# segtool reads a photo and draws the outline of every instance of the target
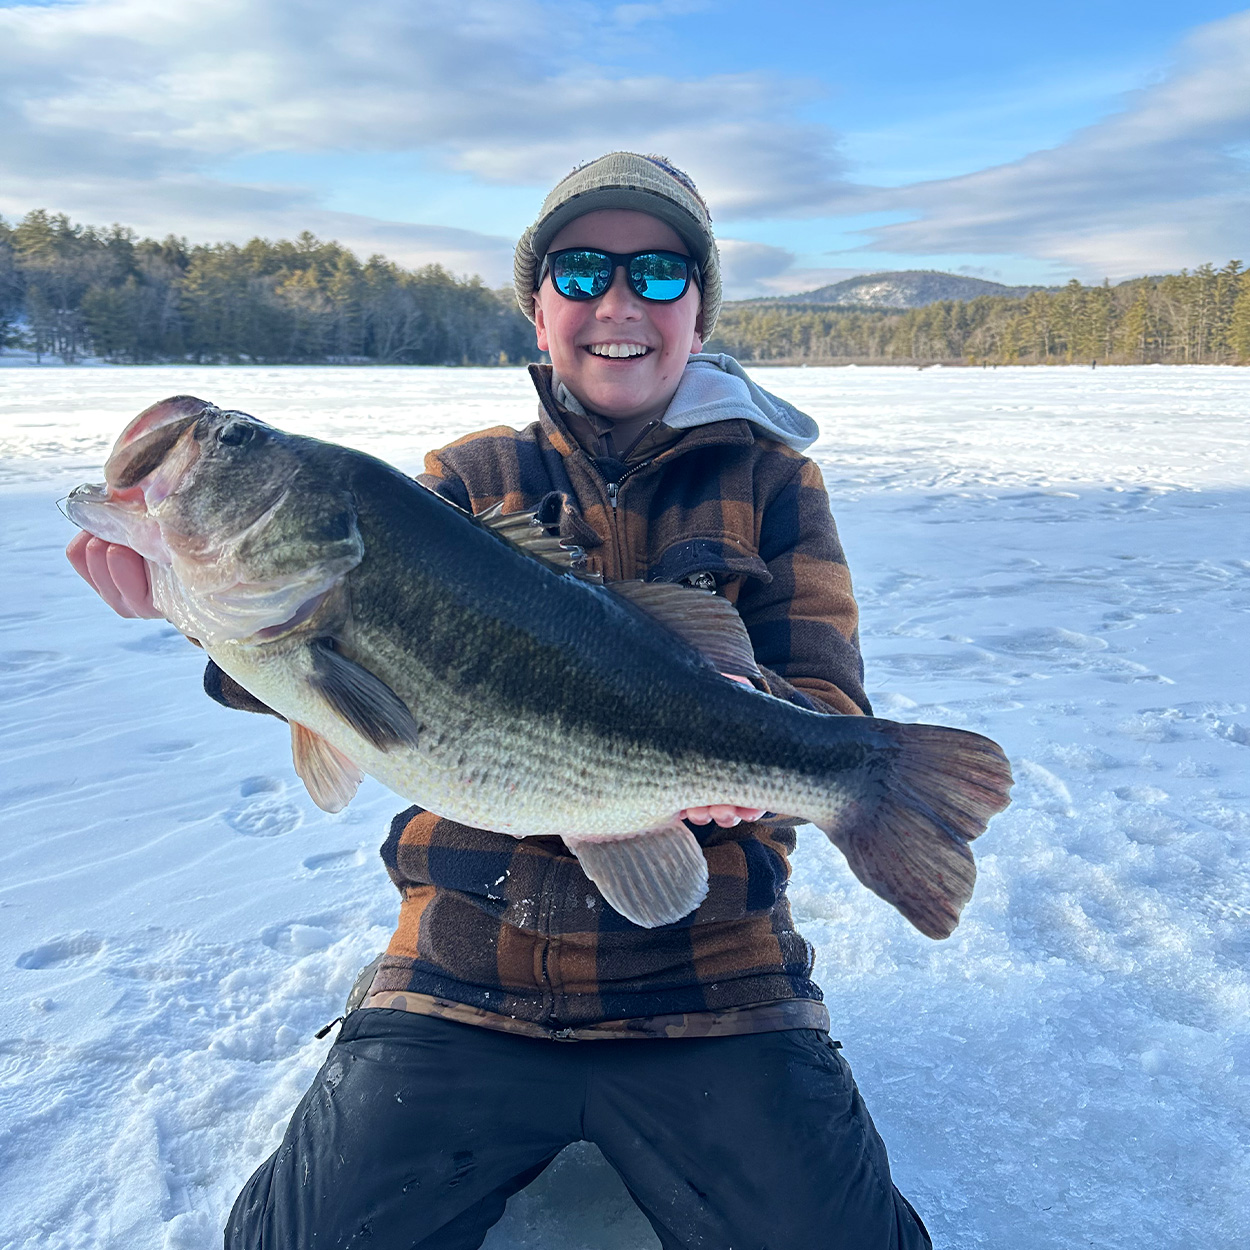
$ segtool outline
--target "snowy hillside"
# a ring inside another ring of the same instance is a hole
[[[833,1026],[891,1154],[897,1180],[947,1250],[1236,1246],[1250,1238],[1250,598],[1250,369],[756,370],[756,378],[821,421],[818,446],[860,600],[869,692],[880,715],[970,727],[1001,740],[1017,767],[1015,802],[977,845],[980,884],[954,938],[933,944],[855,882],[835,849],[810,827],[801,832],[791,893],[799,927],[814,944]],[[355,973],[388,939],[398,903],[375,852],[400,801],[371,781],[339,817],[317,811],[295,780],[282,725],[218,708],[199,692],[201,656],[163,623],[118,620],[74,576],[59,552],[72,532],[54,504],[76,482],[94,479],[122,423],[157,397],[185,391],[378,454],[413,472],[426,449],[482,425],[528,422],[535,404],[523,373],[504,369],[8,369],[0,380],[0,979],[0,1247],[4,1250],[214,1250],[236,1190],[271,1149],[330,1043],[312,1034],[336,1014]],[[594,1148],[577,1146],[516,1199],[486,1243],[490,1250],[653,1250],[656,1240]]]
[[[775,302],[903,309],[921,307],[940,300],[968,300],[983,296],[1023,297],[1039,287],[1013,287],[978,278],[935,271],[899,271],[858,276],[811,291],[781,298]]]

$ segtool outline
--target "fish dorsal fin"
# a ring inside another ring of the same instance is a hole
[[[538,521],[536,509],[504,514],[501,501],[476,515],[475,519],[514,546],[558,572],[597,584],[602,583],[602,575],[584,570],[586,555],[581,547],[548,534],[544,526]]]
[[[410,710],[393,690],[375,674],[336,651],[327,639],[312,644],[312,672],[308,683],[350,727],[379,750],[386,751],[397,746],[417,746],[420,729]]]
[[[707,591],[661,582],[624,581],[611,583],[609,589],[635,605],[692,646],[721,673],[763,681],[762,676],[756,663],[750,638],[736,609],[727,599]]]
[[[597,841],[566,836],[562,839],[577,858],[584,872],[614,910],[638,926],[650,928],[672,923],[693,912],[708,894],[708,865],[696,838],[684,824],[677,823],[628,837]]]
[[[361,770],[346,756],[325,739],[297,722],[291,722],[292,751],[295,768],[313,801],[323,810],[333,813],[343,810],[355,794],[363,778]]]

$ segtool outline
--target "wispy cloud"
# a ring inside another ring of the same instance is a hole
[[[0,206],[11,212],[35,203],[84,210],[108,201],[118,216],[171,215],[190,226],[257,216],[257,230],[289,221],[311,222],[318,198],[311,188],[214,183],[204,172],[222,159],[282,151],[420,151],[442,166],[490,182],[543,187],[567,171],[573,162],[618,147],[663,151],[691,169],[722,218],[816,211],[847,194],[830,132],[795,120],[792,109],[814,89],[750,74],[701,77],[633,76],[597,65],[590,11],[523,0],[370,0],[350,7],[332,0],[203,0],[188,6],[161,0],[84,0],[74,5],[0,7]],[[630,29],[688,4],[624,6],[617,23]]]
[[[863,268],[818,268],[798,266],[795,254],[787,249],[759,242],[722,238],[719,242],[726,294],[732,299],[780,296],[810,291],[865,272]]]
[[[1069,141],[1009,163],[959,177],[924,183],[880,194],[876,206],[917,212],[917,218],[874,231],[874,245],[900,253],[1021,253],[1060,262],[1089,277],[1120,277],[1250,254],[1250,13],[1242,13],[1198,29],[1187,39],[1171,72],[1156,84],[1128,95],[1123,110],[1075,133]]]
[[[784,218],[814,218],[836,236],[838,218],[877,211],[911,218],[870,231],[878,265],[882,256],[1029,257],[1094,278],[1160,270],[1250,251],[1250,12],[1196,30],[1165,79],[1125,98],[1123,109],[1050,149],[962,176],[889,188],[858,186],[850,181],[832,129],[807,119],[824,86],[767,72],[699,74],[697,57],[672,72],[635,72],[653,25],[707,5],[708,0],[646,0],[609,6],[566,0],[281,0],[79,0],[0,6],[0,210],[9,216],[42,205],[94,221],[123,220],[152,232],[172,229],[208,239],[287,234],[306,227],[414,264],[431,260],[502,283],[508,275],[512,235],[524,222],[500,222],[499,234],[327,211],[323,185],[213,176],[224,167],[262,168],[267,154],[416,153],[423,167],[489,185],[533,189],[534,200],[575,163],[614,148],[665,152],[695,175],[721,224],[766,219],[785,242]],[[849,271],[803,268],[823,258],[808,229],[810,257],[798,258],[785,248],[726,240],[726,269],[733,294],[782,293],[835,280]],[[853,266],[859,255],[824,252]]]

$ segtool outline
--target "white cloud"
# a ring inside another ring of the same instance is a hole
[[[40,205],[95,222],[120,220],[159,234],[171,229],[200,239],[276,235],[310,228],[362,250],[383,249],[410,264],[434,260],[502,283],[508,277],[512,221],[493,234],[328,212],[319,187],[227,181],[209,173],[243,157],[251,169],[267,154],[412,153],[428,168],[467,175],[476,183],[534,189],[534,198],[576,163],[615,148],[664,152],[695,175],[719,222],[903,210],[914,218],[873,231],[874,250],[897,256],[1030,256],[1096,279],[1250,254],[1250,200],[1245,153],[1250,150],[1250,13],[1211,24],[1192,35],[1170,77],[1127,98],[1125,108],[1052,149],[964,176],[888,190],[848,183],[832,130],[801,118],[819,87],[761,73],[678,75],[627,73],[652,25],[707,0],[641,0],[609,8],[566,0],[239,0],[79,0],[75,3],[0,6],[0,211],[10,217]],[[732,294],[786,293],[811,288],[858,270],[800,270],[778,250],[728,241],[725,262]]]
[[[759,242],[724,238],[717,240],[722,261],[723,278],[726,298],[732,300],[786,295],[807,292],[865,272],[863,268],[821,268],[795,267],[796,255],[787,249]]]
[[[1062,262],[1091,278],[1116,278],[1250,255],[1250,12],[1198,28],[1185,42],[1174,70],[1160,82],[1127,96],[1124,110],[1076,133],[1069,141],[1016,161],[963,176],[881,193],[876,206],[917,211],[919,218],[874,231],[875,246],[910,253],[1020,253]]]
[[[542,187],[578,162],[617,147],[664,152],[691,170],[721,217],[814,212],[845,194],[831,135],[790,116],[806,89],[749,74],[686,78],[612,73],[594,62],[602,43],[590,8],[555,8],[538,0],[369,0],[349,7],[334,0],[199,0],[192,6],[161,0],[83,0],[73,5],[0,7],[0,208],[10,213],[41,204],[79,214],[109,204],[107,216],[131,219],[178,211],[168,224],[185,229],[260,217],[247,231],[310,225],[317,201],[311,189],[213,183],[203,172],[223,160],[272,152],[421,152],[446,168],[489,182]],[[682,0],[621,10],[617,23],[633,26],[691,6]]]

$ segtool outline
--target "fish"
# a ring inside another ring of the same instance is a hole
[[[586,574],[584,554],[549,535],[531,513],[470,513],[370,454],[293,433],[191,396],[174,396],[145,409],[124,428],[106,462],[104,483],[79,485],[66,500],[69,518],[100,538],[132,547],[145,557],[157,609],[242,689],[288,722],[295,770],[320,808],[341,811],[367,773],[409,801],[454,821],[518,837],[559,837],[612,908],[643,929],[676,923],[707,896],[707,863],[695,834],[678,814],[691,807],[730,804],[815,823],[843,853],[854,875],[930,938],[949,937],[972,893],[977,870],[969,844],[1008,803],[1012,770],[1000,746],[980,734],[948,727],[818,713],[766,693],[743,622],[727,599],[701,589],[642,581],[606,583]]]

